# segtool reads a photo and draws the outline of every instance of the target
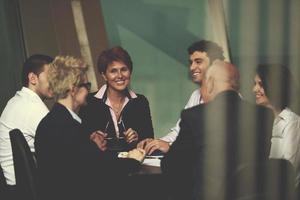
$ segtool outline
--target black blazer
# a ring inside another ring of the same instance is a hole
[[[123,121],[126,129],[130,128],[134,129],[138,133],[140,141],[146,138],[153,138],[154,136],[153,128],[152,123],[149,105],[149,103],[145,96],[137,94],[137,98],[130,98],[129,101],[123,109],[121,115]],[[104,101],[106,99],[99,99],[94,97],[95,93],[88,95],[87,101],[87,105],[81,108],[80,112],[80,116],[82,120],[83,125],[88,134],[89,134],[97,130],[105,131],[105,128],[111,138],[116,135],[115,130],[109,108]],[[130,149],[135,148],[136,143],[129,148]],[[109,121],[108,127],[106,127]]]
[[[105,197],[105,193],[109,187],[109,181],[115,181],[114,176],[125,175],[129,172],[136,170],[140,164],[136,161],[131,159],[118,159],[113,155],[100,151],[94,143],[90,141],[88,135],[85,134],[81,124],[74,120],[68,110],[61,104],[57,103],[47,115],[42,120],[38,126],[35,141],[35,149],[37,158],[39,185],[39,192],[42,199],[90,199],[95,196],[93,192],[97,192],[96,198],[100,198],[99,193],[101,193],[101,197]]]
[[[260,106],[252,105],[240,99],[238,93],[231,91],[227,91],[220,94],[211,102],[207,104],[199,105],[183,111],[181,115],[180,131],[176,140],[172,145],[169,152],[166,154],[161,163],[163,172],[166,176],[175,199],[204,199],[201,195],[205,194],[211,197],[218,193],[218,189],[230,175],[241,163],[256,162],[262,162],[268,159],[271,142],[271,137],[273,117],[269,109]]]

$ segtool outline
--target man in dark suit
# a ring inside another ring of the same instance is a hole
[[[234,187],[238,182],[233,181],[227,184],[232,174],[242,163],[253,163],[262,162],[268,159],[270,144],[270,137],[272,125],[272,114],[265,108],[250,104],[242,100],[238,92],[239,86],[239,74],[235,66],[229,63],[221,61],[216,61],[207,71],[202,89],[203,97],[207,104],[200,105],[184,110],[181,115],[180,131],[177,139],[172,145],[170,150],[163,159],[161,164],[163,172],[169,183],[170,195],[175,199],[211,199],[215,198],[224,199],[230,199],[230,194],[227,192],[229,187]]]

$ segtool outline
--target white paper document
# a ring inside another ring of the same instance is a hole
[[[153,166],[160,167],[161,159],[155,158],[148,158],[146,157],[143,162],[142,164],[144,165]]]

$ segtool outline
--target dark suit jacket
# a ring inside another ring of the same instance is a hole
[[[74,119],[65,107],[57,103],[47,115],[42,120],[38,126],[35,141],[35,148],[37,159],[38,168],[39,188],[40,194],[42,199],[62,199],[66,200],[81,199],[90,199],[93,197],[108,199],[105,193],[111,187],[108,183],[114,182],[116,178],[120,178],[120,176],[125,175],[129,172],[138,168],[139,162],[129,159],[118,159],[113,155],[100,151],[94,143],[90,141],[88,135],[85,134],[81,124]],[[94,192],[98,193],[96,196]]]
[[[121,114],[124,124],[126,129],[131,128],[135,130],[139,135],[139,141],[148,138],[153,138],[154,136],[153,128],[148,100],[142,95],[137,94],[137,98],[131,98],[124,108]],[[88,134],[89,134],[97,130],[105,131],[106,128],[109,136],[115,136],[115,130],[109,108],[105,103],[105,99],[99,99],[93,96],[96,94],[90,94],[87,99],[87,105],[81,108],[80,112],[80,116],[83,120],[83,124]],[[137,143],[127,148],[131,149],[135,147]],[[109,121],[109,125],[107,128],[105,127]]]
[[[233,91],[227,91],[219,94],[211,103],[199,105],[183,111],[181,115],[180,131],[177,139],[173,144],[161,163],[163,172],[168,179],[170,188],[176,199],[202,199],[206,195],[210,198],[216,194],[220,193],[219,189],[224,182],[230,175],[241,163],[258,162],[268,159],[269,152],[271,141],[272,120],[273,120],[272,114],[268,109],[242,101],[237,93]]]

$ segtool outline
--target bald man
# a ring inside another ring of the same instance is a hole
[[[209,103],[200,105],[184,110],[181,115],[180,131],[177,139],[173,144],[161,163],[162,170],[167,179],[172,198],[177,199],[209,199],[216,198],[223,199],[225,188],[221,186],[226,185],[227,177],[243,163],[260,161],[264,161],[268,159],[272,126],[272,115],[267,109],[250,104],[241,99],[238,92],[239,84],[239,73],[235,66],[230,63],[222,61],[215,61],[208,70],[205,76],[201,92],[205,101]]]
[[[239,73],[235,66],[228,62],[223,61],[219,60],[216,60],[213,64],[211,68],[207,72],[206,76],[204,77],[203,86],[201,91],[203,94],[203,99],[206,103],[212,100],[220,93],[224,91],[228,91],[232,90],[237,92],[239,89]]]

